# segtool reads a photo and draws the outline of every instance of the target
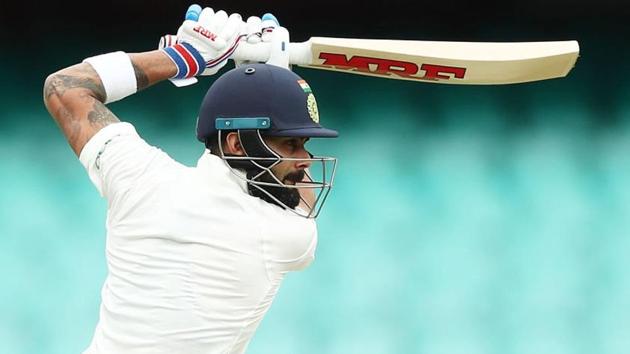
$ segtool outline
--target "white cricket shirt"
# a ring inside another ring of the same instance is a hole
[[[99,319],[91,344],[85,354],[149,354],[243,353],[273,299],[284,276],[289,271],[304,269],[313,259],[317,241],[316,223],[249,195],[245,183],[235,176],[223,160],[205,151],[195,167],[187,167],[175,161],[158,148],[148,145],[129,123],[116,123],[103,128],[83,148],[79,158],[97,189],[108,200],[106,253],[108,274],[103,287]]]

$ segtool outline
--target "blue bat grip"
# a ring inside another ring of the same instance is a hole
[[[185,20],[187,20],[198,21],[200,14],[202,10],[201,6],[197,4],[192,4],[194,5],[189,6],[185,16]]]

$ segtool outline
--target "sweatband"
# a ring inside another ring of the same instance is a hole
[[[88,58],[82,61],[90,64],[100,77],[106,94],[106,99],[105,103],[111,103],[122,99],[137,92],[137,81],[134,69],[130,58],[125,52],[119,51]]]
[[[203,72],[206,68],[206,63],[204,59],[197,49],[187,43],[180,43],[172,46],[169,46],[162,49],[176,65],[178,69],[177,74],[172,78],[177,79],[191,78]]]

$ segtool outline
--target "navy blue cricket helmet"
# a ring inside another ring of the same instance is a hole
[[[208,140],[217,136],[217,119],[246,118],[268,118],[271,127],[260,131],[263,136],[294,137],[316,137],[331,138],[339,136],[337,131],[325,128],[319,124],[319,115],[316,101],[308,83],[292,71],[287,69],[268,64],[250,64],[230,70],[217,79],[208,90],[202,102],[197,122],[197,139],[207,144]]]
[[[298,75],[287,69],[267,64],[251,64],[231,70],[219,77],[208,90],[201,105],[197,122],[197,138],[210,149],[213,142],[220,142],[221,135],[228,131],[237,131],[243,155],[225,155],[220,143],[218,151],[214,152],[226,162],[233,170],[242,170],[246,174],[234,173],[247,183],[250,194],[307,218],[316,218],[320,211],[331,189],[336,169],[337,158],[331,157],[312,156],[297,160],[311,163],[309,168],[303,170],[306,179],[299,183],[287,184],[283,178],[276,176],[273,167],[284,161],[297,161],[296,158],[281,156],[266,143],[264,137],[338,137],[337,131],[325,128],[319,124],[319,115],[316,101],[309,85]],[[298,190],[306,190],[316,196],[315,200],[306,200]],[[317,169],[320,178],[312,171]],[[305,208],[298,206],[304,202]]]

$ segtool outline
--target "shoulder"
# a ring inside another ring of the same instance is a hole
[[[286,271],[301,270],[310,264],[314,258],[318,238],[317,227],[315,221],[294,214],[290,211],[283,210],[275,206],[271,206],[275,211],[275,216],[267,215],[266,226],[263,237],[263,248],[268,260],[273,267],[281,271]]]
[[[174,172],[186,167],[173,159],[166,153],[157,147],[151,145],[141,138],[132,124],[122,122],[109,125],[103,128],[86,143],[79,156],[80,161],[87,171],[90,178],[101,194],[109,199],[114,199],[116,195],[130,190],[133,186],[164,178]]]

